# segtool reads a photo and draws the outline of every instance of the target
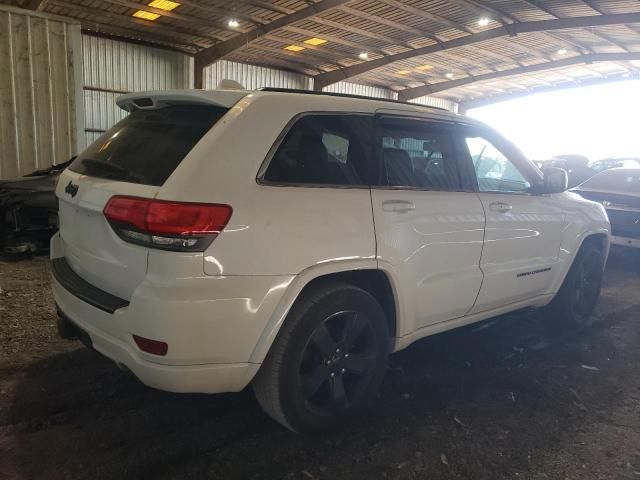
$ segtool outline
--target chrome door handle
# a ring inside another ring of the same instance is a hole
[[[415,209],[414,203],[408,201],[398,200],[388,200],[382,202],[382,210],[386,212],[407,213]]]
[[[489,208],[493,211],[504,213],[511,211],[513,207],[509,204],[502,202],[494,202],[489,205]]]

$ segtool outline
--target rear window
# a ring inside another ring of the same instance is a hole
[[[373,117],[360,115],[334,114],[306,115],[295,122],[285,137],[271,160],[264,176],[264,181],[282,184],[347,185],[366,185],[368,170],[368,148],[367,143],[373,131]]]
[[[608,170],[598,174],[580,185],[580,189],[589,189],[604,190],[622,192],[640,193],[640,170]]]
[[[159,186],[164,183],[194,146],[215,123],[225,114],[228,109],[214,106],[188,105],[176,105],[152,110],[137,110],[115,125],[79,155],[70,167],[72,171],[96,177],[113,179],[133,183]]]

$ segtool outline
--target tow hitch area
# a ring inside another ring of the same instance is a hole
[[[58,320],[57,318],[57,327],[59,336],[64,339],[78,339],[87,347],[93,351],[93,347],[91,339],[89,335],[75,324],[57,307]]]

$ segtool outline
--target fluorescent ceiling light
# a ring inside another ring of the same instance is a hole
[[[152,0],[148,5],[152,7],[167,11],[171,11],[181,5],[182,4],[169,0]]]
[[[298,52],[303,50],[306,48],[296,45],[290,45],[286,47],[283,48],[286,50],[294,52]]]
[[[152,21],[155,20],[161,16],[158,14],[145,11],[141,10],[138,10],[132,14],[132,16],[143,19]]]
[[[313,38],[311,38],[304,41],[305,44],[316,46],[321,45],[328,42],[327,41],[327,40],[315,37]]]

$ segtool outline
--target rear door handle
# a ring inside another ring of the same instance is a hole
[[[511,211],[513,207],[509,204],[502,202],[494,202],[489,205],[489,208],[493,211],[504,213]]]
[[[388,200],[382,202],[382,210],[386,212],[407,213],[415,209],[414,203],[408,201],[398,200]]]

